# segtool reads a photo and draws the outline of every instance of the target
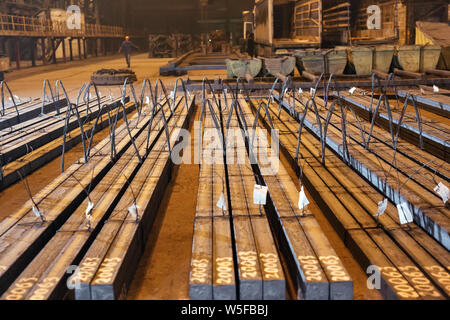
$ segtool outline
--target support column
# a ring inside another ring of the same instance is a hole
[[[72,43],[73,39],[71,38],[69,38],[69,47],[70,61],[71,61],[75,60],[73,58],[73,45]]]
[[[84,57],[86,60],[88,56],[87,49],[87,39],[84,39]]]
[[[52,62],[53,64],[57,64],[56,57],[56,53],[55,38],[51,38],[52,55]]]
[[[42,59],[43,65],[46,65],[47,64],[46,57],[46,49],[45,38],[41,38],[42,50]]]
[[[95,50],[95,56],[98,57],[99,53],[99,41],[97,40],[100,40],[96,38],[93,42],[95,43],[95,48],[94,46]]]
[[[20,40],[21,39],[17,38],[15,40],[15,47],[16,65],[17,69],[20,69],[21,54],[20,49]]]
[[[35,67],[36,65],[36,40],[35,38],[31,38],[31,58],[32,66]]]
[[[66,49],[65,38],[62,38],[62,44],[61,42],[62,47],[63,57],[63,62],[65,63],[67,62],[66,53]]]
[[[105,38],[101,40],[103,52],[103,56],[107,56],[107,48],[106,44],[107,38],[106,40]]]
[[[76,39],[78,40],[78,50],[79,60],[82,60],[82,53],[81,49],[82,51],[81,46],[81,40],[80,38]]]

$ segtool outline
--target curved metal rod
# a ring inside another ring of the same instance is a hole
[[[151,83],[151,81],[147,78],[145,78],[142,85],[141,93],[141,97],[140,102],[143,109],[144,104],[145,90],[148,87],[150,94],[151,101],[153,104],[154,106],[156,103],[156,99],[154,95],[153,89]]]
[[[220,106],[216,96],[215,91],[212,86],[211,83],[208,78],[204,77],[202,80],[202,98],[205,99],[206,99],[206,86],[207,84],[211,92],[214,100],[215,105],[218,107],[216,108],[220,108]]]
[[[88,161],[86,150],[85,139],[85,135],[82,122],[78,111],[78,107],[79,99],[83,90],[84,86],[80,90],[77,99],[77,103],[78,104],[74,105],[71,103],[65,88],[62,82],[59,79],[58,81],[63,91],[66,100],[68,104],[68,108],[66,112],[66,118],[63,137],[62,153],[61,168],[61,172],[64,173],[64,160],[66,140],[70,116],[70,112],[71,112],[73,107],[75,106],[75,112],[76,114],[81,133],[82,144],[85,163],[89,162]]]
[[[136,108],[137,113],[138,111],[138,116],[140,116],[140,107],[135,91],[134,87],[132,83],[129,79],[128,76],[124,81],[122,95],[122,102],[124,106],[125,104],[125,102],[127,83],[132,93]]]
[[[87,115],[89,115],[90,110],[89,105],[91,100],[90,91],[91,85],[92,87],[93,85],[97,100],[98,110],[102,109],[101,108],[101,100],[98,89],[97,85],[92,81],[87,84],[86,89],[84,93],[84,97],[83,100],[86,100],[86,95],[88,98],[86,103],[86,107]]]
[[[284,100],[284,97],[288,90],[288,85],[290,82],[290,77],[289,75],[287,79],[283,84],[281,92],[279,92],[279,104],[278,117],[280,117],[282,109],[282,104]]]
[[[111,140],[112,131],[111,133],[111,124],[112,126],[111,117],[111,113],[110,115],[111,110],[110,105],[106,104],[104,104],[101,108],[97,116],[93,126],[91,130],[91,133],[88,145],[87,154],[87,158],[90,159],[90,153],[92,146],[93,138],[96,131],[97,123],[98,125],[99,118],[103,116],[103,111],[106,106],[107,109],[109,134]]]
[[[155,90],[155,95],[157,100],[159,98],[158,91],[159,85],[161,85],[162,90],[165,96],[165,98],[168,102],[169,107],[173,115],[174,109],[175,111],[174,100],[172,104],[169,98],[171,97],[168,97],[167,90],[163,82],[159,79],[160,78],[156,79]]]
[[[151,114],[148,126],[148,129],[146,143],[146,153],[148,154],[150,150],[149,151],[150,145],[150,140],[151,130],[153,123],[154,118],[159,111],[164,112],[163,106],[160,102],[156,102],[151,110]],[[157,111],[156,109],[159,105],[160,107]]]
[[[5,112],[4,95],[4,86],[7,89],[11,99],[14,105],[14,107],[16,111],[19,122],[20,122],[20,114],[18,110],[17,104],[16,104],[14,96],[8,85],[6,81],[2,81],[0,83],[1,95],[3,114],[1,115],[5,115],[6,110]]]
[[[59,102],[59,94],[58,96],[58,100],[55,100],[55,97],[53,93],[53,90],[50,83],[48,79],[45,79],[43,83],[42,105],[41,108],[41,115],[45,115],[44,109],[45,105],[46,97],[46,92],[47,84],[51,94],[51,98],[53,103],[55,103]],[[60,107],[56,106],[57,110],[57,114],[59,115],[59,108]]]
[[[182,90],[183,88],[184,94],[185,106],[186,110],[189,110],[188,103],[188,92],[186,88],[185,82],[182,78],[178,78],[175,83],[174,92],[174,99],[176,99],[176,95],[178,88],[178,82],[181,82]]]
[[[270,126],[273,131],[275,128],[272,121],[268,107],[268,104],[263,101],[262,100],[259,104],[258,109],[256,113],[252,127],[253,134],[250,140],[249,139],[249,144],[250,156],[252,160],[254,159],[253,150],[254,141],[256,134],[256,127],[258,123],[260,111],[262,106],[264,105],[265,114],[267,115]]]

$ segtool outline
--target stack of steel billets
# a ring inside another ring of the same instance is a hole
[[[437,168],[433,171],[428,168],[421,170],[421,166],[415,163],[403,155],[397,153],[394,158],[394,150],[383,145],[369,145],[369,152],[364,146],[360,133],[354,126],[346,126],[346,136],[357,142],[348,144],[348,154],[344,155],[342,144],[342,118],[332,117],[327,132],[326,145],[340,156],[348,158],[348,164],[364,177],[381,192],[397,205],[407,201],[411,209],[416,223],[422,227],[440,243],[446,248],[450,248],[450,239],[449,235],[450,225],[450,215],[441,198],[434,190],[437,185],[433,178],[434,171],[444,171],[439,178],[448,184],[445,166],[441,169]],[[319,138],[320,132],[316,123],[316,117],[310,112],[305,119],[305,126]],[[300,119],[304,113],[303,104],[309,99],[302,95],[295,106],[295,119]],[[326,111],[322,111],[322,124],[326,116]],[[315,98],[320,106],[322,99]],[[287,104],[282,104],[290,110]],[[429,175],[422,173],[428,171]],[[436,162],[435,167],[440,165]],[[382,162],[386,162],[383,167]]]
[[[86,249],[85,245],[95,237],[111,210],[97,214],[100,210],[96,206],[104,203],[107,207],[117,203],[118,197],[123,194],[140,166],[142,157],[135,154],[140,150],[140,155],[144,155],[145,147],[137,148],[147,141],[147,133],[151,115],[136,114],[133,118],[115,130],[114,147],[111,143],[111,137],[106,138],[90,151],[89,163],[84,163],[84,158],[74,164],[51,184],[35,196],[20,209],[2,222],[0,228],[1,253],[0,258],[0,291],[5,299],[16,299],[54,297],[61,294],[61,281],[65,276],[65,270],[58,280],[46,278],[46,270],[52,266],[52,259],[59,257],[63,260],[66,254],[75,262]],[[164,130],[156,120],[152,122],[152,129],[158,132],[157,138]],[[66,244],[75,245],[75,251],[66,250]],[[32,280],[18,276],[33,273]],[[40,219],[35,216],[36,211],[40,211]],[[33,291],[43,287],[49,290]],[[60,242],[65,240],[69,241],[65,244]],[[95,206],[88,209],[91,203]],[[24,285],[24,279],[29,280]]]
[[[420,144],[420,136],[422,136],[423,142],[423,148],[434,155],[439,157],[448,162],[450,153],[449,128],[449,122],[447,117],[443,117],[425,110],[420,110],[420,122],[417,115],[412,107],[406,109],[403,121],[400,123],[402,109],[402,105],[400,108],[391,109],[392,115],[392,124],[394,129],[397,130],[399,125],[401,126],[400,134],[404,139],[416,144]],[[354,107],[356,112],[371,121],[374,116],[375,108],[377,104],[377,99],[375,99],[371,108],[371,99],[370,95],[353,95],[348,92],[341,92],[341,98]],[[389,113],[381,109],[376,117],[376,123],[384,127],[389,129]],[[333,94],[337,97],[337,92]]]
[[[284,274],[264,206],[260,206],[254,203],[254,190],[257,183],[245,145],[245,137],[237,117],[237,109],[233,110],[233,103],[222,112],[222,123],[224,127],[224,134],[226,145],[226,170],[229,189],[231,220],[233,231],[235,252],[237,264],[236,264],[239,293],[239,300],[281,300],[286,298],[286,286]],[[222,105],[232,100],[230,95],[227,100],[221,99]]]
[[[75,299],[88,299],[101,300],[122,299],[126,297],[127,292],[140,258],[144,251],[147,239],[150,233],[159,205],[164,194],[165,188],[169,182],[172,165],[170,151],[168,147],[167,138],[164,134],[159,135],[153,130],[151,140],[155,142],[151,150],[144,162],[122,197],[111,213],[110,217],[105,223],[100,232],[80,262],[79,287],[75,289]],[[186,106],[178,105],[174,115],[168,118],[168,130],[170,134],[170,144],[172,147],[178,139],[180,134],[179,128],[186,128],[193,110],[193,100],[189,100]],[[128,208],[134,204],[138,207],[136,218],[131,215]]]
[[[450,96],[449,98],[450,90],[440,89],[435,93],[435,88],[429,87],[425,87],[421,90],[415,90],[411,89],[407,90],[398,90],[398,95],[403,98],[411,97],[413,99],[423,108],[431,112],[434,112],[443,116],[450,117]]]
[[[215,143],[200,143],[200,154],[201,160],[200,165],[199,186],[195,219],[189,282],[189,298],[195,300],[232,300],[237,299],[234,258],[233,253],[228,194],[226,183],[226,173],[223,158],[223,145],[219,142],[221,133],[214,122],[209,108],[205,108],[203,125],[200,129],[214,138]],[[214,110],[218,115],[220,110]]]
[[[432,239],[422,230],[416,226],[402,227],[399,222],[399,218],[396,208],[392,203],[388,203],[385,213],[377,219],[373,216],[378,210],[378,202],[383,199],[384,195],[371,186],[362,178],[331,152],[327,153],[325,166],[321,162],[321,144],[318,138],[306,131],[301,132],[300,160],[295,160],[299,125],[284,109],[278,117],[278,107],[271,105],[270,111],[275,128],[283,132],[280,139],[282,150],[297,173],[303,172],[302,179],[305,185],[360,264],[364,268],[372,267],[368,272],[380,271],[381,281],[378,289],[386,299],[444,299],[449,297],[450,292],[448,267],[450,262],[448,251]]]
[[[0,158],[1,170],[3,174],[0,178],[0,190],[5,188],[20,180],[20,176],[26,176],[58,156],[64,151],[68,150],[83,140],[80,125],[80,121],[83,127],[83,131],[86,137],[90,137],[95,124],[95,133],[109,125],[110,115],[114,118],[117,112],[119,112],[119,118],[123,117],[121,111],[117,108],[121,102],[119,99],[108,103],[107,107],[102,109],[98,108],[93,109],[92,105],[88,112],[86,105],[80,105],[78,110],[80,119],[73,115],[66,120],[66,112],[68,111],[63,108],[61,116],[56,116],[56,112],[49,115],[33,119],[22,124],[17,130],[11,126],[12,131],[4,132],[1,137],[0,148]],[[126,113],[132,112],[135,108],[134,104],[128,104],[126,108]],[[67,131],[67,138],[64,144],[63,135]],[[127,104],[129,100],[128,96],[125,100]],[[106,101],[102,99],[101,103]],[[97,117],[100,119],[96,122]]]
[[[353,283],[342,262],[332,247],[311,211],[307,208],[299,209],[299,194],[295,184],[287,173],[285,166],[281,162],[276,165],[271,165],[260,173],[267,187],[270,196],[269,203],[272,225],[277,234],[278,245],[288,265],[290,275],[293,279],[297,289],[298,297],[306,299],[341,300],[353,299]],[[253,123],[253,115],[250,108],[245,100],[241,99],[240,103],[247,123]],[[261,162],[269,162],[268,159],[259,159],[259,167],[263,168]]]
[[[6,112],[0,116],[0,130],[7,129],[18,124],[28,121],[37,117],[42,114],[42,108],[44,113],[52,113],[58,109],[63,108],[68,105],[65,99],[60,100],[47,102],[48,103],[43,103],[39,100],[34,100],[24,104],[17,106],[17,111],[15,107],[10,107],[4,111]]]

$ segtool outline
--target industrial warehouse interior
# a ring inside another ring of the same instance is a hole
[[[238,317],[273,319],[280,318],[284,308],[295,308],[311,300],[450,300],[450,3],[443,0],[0,0],[0,300],[117,300],[174,301],[167,319]]]

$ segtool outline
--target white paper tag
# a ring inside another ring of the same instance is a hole
[[[310,88],[310,95],[314,95],[316,91],[314,88]]]
[[[122,105],[125,106],[125,100],[123,97],[121,100]]]
[[[405,202],[402,203],[397,205],[398,212],[399,216],[400,222],[402,225],[413,222],[413,216],[410,210],[409,209],[408,204]]]
[[[263,186],[256,184],[254,185],[253,200],[254,204],[261,205],[266,205],[267,195],[268,191],[268,187],[267,186]]]
[[[435,85],[433,85],[433,89],[434,93],[439,93],[439,87],[438,87]]]
[[[299,88],[298,91],[299,94],[302,94],[303,92],[302,88]]]
[[[299,209],[303,209],[304,208],[308,205],[309,205],[309,202],[304,191],[304,187],[302,185],[299,195],[299,201],[298,203]]]
[[[110,93],[109,97],[111,102],[112,101],[113,101],[114,98],[112,93]]]
[[[146,96],[145,100],[145,104],[149,105],[150,103],[150,97],[148,96]]]
[[[285,88],[283,92],[283,95],[286,95],[288,91],[288,88]]]
[[[86,207],[85,215],[88,220],[91,220],[92,219],[92,215],[91,212],[94,206],[94,204],[93,203],[89,201],[88,204],[87,209]]]
[[[373,216],[378,217],[384,214],[387,208],[388,200],[386,197],[384,200],[378,203],[378,210],[376,214]]]
[[[449,188],[441,182],[434,188],[434,191],[440,195],[444,203],[444,204],[449,200],[450,192]]]
[[[420,88],[420,91],[422,95],[425,95],[425,90],[422,88]]]
[[[14,99],[19,100],[21,99],[16,95],[12,95],[14,96]]]
[[[172,100],[175,100],[175,91],[171,91],[170,96]]]
[[[41,218],[42,216],[41,212],[35,207],[33,205],[32,210],[36,217]]]
[[[137,210],[141,208],[135,204],[137,203],[133,203],[133,205],[128,208],[129,213],[134,217],[136,218],[138,215],[137,211],[139,211]]]
[[[228,92],[226,88],[224,90],[224,94],[227,95],[227,91]]]
[[[352,87],[349,91],[349,92],[352,96],[357,89],[356,87]]]
[[[225,211],[226,210],[227,210],[226,204],[225,201],[224,193],[221,193],[221,195],[218,202],[217,202],[216,206],[221,209]]]

